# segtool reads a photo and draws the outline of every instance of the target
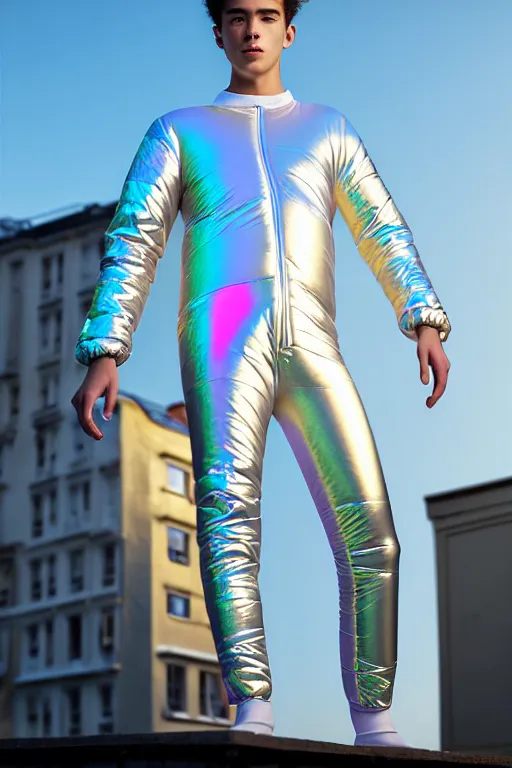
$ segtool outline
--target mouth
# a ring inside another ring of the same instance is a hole
[[[263,50],[258,47],[254,46],[246,49],[243,49],[242,52],[245,55],[252,56],[260,54],[264,53],[263,52]]]

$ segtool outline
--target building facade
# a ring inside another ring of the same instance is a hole
[[[508,611],[512,585],[512,478],[427,497],[428,515],[434,526],[436,544],[440,667],[441,749],[485,754],[512,755],[512,724],[510,716],[510,691],[512,687],[512,673],[509,656],[512,645],[512,611]]]
[[[190,446],[183,403],[164,409],[121,391],[112,421],[104,427],[105,438],[98,443],[83,434],[70,401],[86,372],[74,359],[74,346],[92,299],[103,248],[103,234],[114,212],[114,205],[89,207],[77,213],[33,227],[19,228],[0,239],[0,738],[226,728],[231,722],[202,592],[197,551]]]

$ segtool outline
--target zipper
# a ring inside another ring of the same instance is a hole
[[[289,303],[289,296],[287,288],[287,275],[282,224],[275,181],[271,170],[264,133],[263,108],[257,105],[259,145],[270,193],[277,251],[277,280],[276,303],[277,337],[277,350],[289,348],[292,343],[292,336]]]

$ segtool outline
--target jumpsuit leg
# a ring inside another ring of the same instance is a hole
[[[386,708],[391,705],[397,654],[397,624],[399,548],[386,487],[373,436],[361,401],[339,351],[337,334],[333,323],[311,297],[303,296],[291,309],[295,329],[293,347],[280,352],[278,358],[279,382],[274,412],[295,454],[325,529],[334,556],[339,586],[340,632],[340,652],[344,690],[351,707],[357,709]]]
[[[268,425],[272,414],[275,391],[275,340],[273,335],[272,280],[263,280],[224,288],[202,298],[180,318],[178,333],[183,387],[190,432],[195,487],[200,565],[207,610],[230,705],[239,704],[251,698],[269,699],[271,695],[271,678],[267,653],[258,580],[261,534],[260,507],[262,468]]]

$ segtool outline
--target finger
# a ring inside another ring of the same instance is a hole
[[[93,407],[96,400],[96,397],[89,395],[84,395],[79,412],[79,420],[82,427],[87,434],[95,439],[99,440],[103,438],[103,434],[99,429],[94,421],[92,414]]]
[[[111,382],[108,387],[106,391],[105,402],[103,414],[105,419],[109,420],[111,419],[116,403],[118,391],[118,388],[115,382]]]
[[[445,392],[447,383],[448,371],[445,366],[434,366],[433,369],[435,386],[432,395],[428,398],[426,403],[429,408],[433,407]]]
[[[420,377],[423,384],[426,385],[429,383],[430,376],[429,369],[429,364],[428,349],[424,348],[418,348],[418,357],[420,364]]]

